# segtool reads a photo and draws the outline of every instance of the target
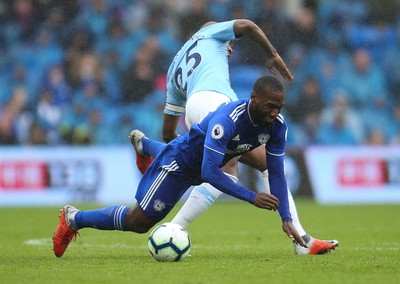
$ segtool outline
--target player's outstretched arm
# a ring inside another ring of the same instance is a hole
[[[281,74],[283,78],[290,81],[294,79],[293,75],[291,73],[284,62],[275,48],[269,40],[265,33],[255,23],[250,20],[244,19],[240,19],[235,21],[234,28],[235,34],[238,38],[244,35],[248,36],[254,41],[258,43],[263,49],[266,53],[268,59],[266,64],[268,69],[272,74],[276,75],[276,70]]]

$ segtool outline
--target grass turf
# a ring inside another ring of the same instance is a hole
[[[147,250],[147,234],[141,235],[126,232],[100,231],[89,229],[81,230],[76,242],[71,243],[63,258],[56,258],[51,250],[52,246],[51,237],[57,225],[58,219],[58,208],[0,208],[0,221],[2,225],[0,240],[0,283],[400,283],[400,205],[358,205],[322,206],[308,200],[297,200],[297,206],[304,228],[315,237],[326,239],[335,238],[341,242],[339,248],[330,254],[317,256],[298,256],[293,254],[293,245],[281,230],[280,221],[276,213],[261,210],[243,202],[223,201],[218,202],[197,220],[188,227],[192,240],[191,256],[178,263],[159,263],[152,258]],[[169,221],[180,205],[164,220]],[[85,205],[77,208],[90,209],[94,207]]]

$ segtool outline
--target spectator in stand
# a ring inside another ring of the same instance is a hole
[[[309,50],[314,49],[320,44],[320,40],[317,25],[317,17],[316,13],[313,9],[309,8],[303,7],[297,14],[293,20],[289,24],[289,39],[291,43],[299,44],[305,48]]]
[[[120,21],[111,22],[108,28],[108,32],[107,37],[101,38],[96,42],[96,52],[102,56],[108,51],[112,50],[117,57],[117,67],[121,70],[126,69],[128,64],[131,60],[134,55],[138,50],[144,39],[139,39],[138,37],[130,35]]]
[[[396,105],[393,109],[393,121],[392,128],[390,132],[391,134],[389,138],[389,142],[392,144],[395,144],[400,145],[400,105]]]
[[[369,51],[365,49],[357,49],[352,54],[352,64],[349,68],[342,70],[343,74],[339,83],[349,94],[350,103],[354,107],[364,107],[369,106],[378,99],[387,99],[387,94],[383,72],[380,67],[372,62],[372,59]]]
[[[332,120],[327,123],[322,124],[318,130],[317,137],[317,143],[325,145],[355,145],[361,143],[356,138],[350,127],[345,123],[345,118],[341,112],[334,112]]]
[[[35,8],[33,0],[16,0],[11,2],[10,17],[10,31],[16,32],[16,37],[18,41],[29,42],[34,34],[39,22],[38,12]]]
[[[400,65],[398,61],[393,59],[400,58],[400,16],[398,25],[394,27],[396,38],[393,44],[385,46],[384,52],[382,54],[382,60],[380,64],[383,70],[387,84],[387,88],[391,95],[391,99],[396,105],[400,103],[400,96],[397,94],[400,89]]]
[[[344,49],[342,40],[339,35],[327,35],[320,46],[314,51],[309,53],[309,58],[307,66],[307,70],[317,78],[321,85],[321,92],[325,103],[332,104],[333,100],[332,96],[338,87],[343,71],[351,67],[351,57],[347,50]]]
[[[123,92],[123,103],[140,103],[154,90],[157,77],[161,75],[165,77],[166,69],[168,65],[166,58],[159,45],[158,38],[154,36],[150,36],[139,50],[134,59],[127,69],[123,72],[121,84]]]
[[[15,87],[12,92],[11,97],[1,109],[0,107],[0,145],[15,145],[22,142],[23,137],[21,137],[24,133],[23,129],[25,125],[21,119],[22,115],[27,104],[27,97],[28,95],[26,89],[23,87]]]
[[[59,134],[60,138],[60,144],[68,144],[73,145],[84,144],[88,144],[90,141],[88,132],[87,127],[87,114],[85,111],[84,104],[79,101],[77,102],[73,102],[69,108],[65,110],[61,117],[58,129]]]
[[[383,137],[384,140],[388,142],[393,134],[393,130],[395,127],[395,120],[393,116],[394,112],[390,102],[382,97],[379,97],[373,101],[368,105],[364,107],[360,113],[364,125],[366,129],[369,133],[373,133],[377,129],[377,125],[381,126],[385,125],[379,131]]]
[[[139,39],[140,42],[145,42],[147,38],[152,36],[156,37],[160,47],[163,52],[171,59],[180,47],[179,41],[176,37],[174,33],[170,30],[167,24],[166,17],[166,12],[162,6],[152,5],[149,9],[149,14],[145,26],[134,35]]]
[[[50,90],[45,89],[41,93],[39,97],[39,101],[36,108],[36,112],[37,120],[36,124],[41,127],[44,133],[43,135],[46,137],[46,141],[50,144],[54,145],[60,143],[59,139],[58,126],[59,125],[62,113],[62,110],[60,106],[54,103],[54,97]],[[36,135],[39,131],[35,130],[34,134]],[[33,134],[31,131],[31,136]]]
[[[318,1],[318,8],[319,22],[321,29],[322,33],[328,35],[335,34],[339,35],[343,33],[350,26],[359,23],[364,23],[368,20],[370,12],[367,4],[365,0],[336,0],[334,1]]]
[[[90,144],[101,145],[111,145],[116,142],[115,135],[110,135],[109,131],[110,127],[105,119],[106,114],[103,110],[95,108],[90,111],[88,117],[88,127],[90,139]]]
[[[320,85],[316,78],[312,76],[308,76],[303,83],[303,87],[297,100],[293,105],[288,105],[288,111],[290,116],[295,123],[300,123],[306,120],[310,116],[316,116],[318,120],[322,111],[324,107],[324,102],[322,98],[321,90]]]
[[[83,26],[87,27],[92,34],[97,38],[102,38],[106,34],[109,21],[112,17],[109,8],[109,1],[103,0],[89,0],[81,4],[81,8],[78,16],[76,20],[79,26]]]
[[[348,94],[342,90],[338,90],[334,96],[334,104],[328,106],[322,111],[320,122],[321,126],[318,131],[318,135],[317,142],[324,144],[357,144],[365,141],[365,130],[360,117],[356,111],[349,104]],[[330,130],[332,131],[332,135],[328,135]],[[330,137],[323,137],[328,136]]]
[[[71,34],[66,38],[67,43],[65,48],[65,52],[63,64],[66,76],[67,82],[74,88],[78,88],[81,83],[80,77],[78,76],[79,72],[79,66],[82,59],[86,54],[91,54],[93,50],[93,38],[91,34],[84,28],[79,27],[72,30]]]
[[[29,134],[26,144],[31,145],[46,145],[48,144],[46,133],[44,129],[41,125],[41,124],[35,121],[31,124],[29,131]]]
[[[15,132],[14,126],[14,122],[16,117],[18,113],[17,113],[13,104],[11,100],[7,102],[0,108],[0,145],[14,145],[18,144],[17,136]]]
[[[68,105],[71,101],[71,96],[72,92],[71,88],[66,80],[66,78],[62,64],[57,64],[50,67],[46,74],[43,85],[45,89],[49,91],[52,97],[52,104],[62,108],[64,106]]]
[[[96,82],[101,87],[103,86],[104,74],[104,70],[102,64],[101,59],[92,52],[86,53],[78,53],[74,54],[75,57],[71,63],[69,72],[71,76],[70,78],[72,82],[71,84],[74,90],[76,91],[80,89],[88,82]]]
[[[74,93],[73,101],[79,103],[79,102],[83,105],[84,111],[87,115],[94,109],[100,109],[105,111],[110,105],[109,102],[109,98],[102,93],[102,88],[98,82],[94,80],[87,80],[82,83],[82,87],[76,90],[75,95]]]
[[[299,145],[314,144],[316,141],[317,130],[320,123],[320,117],[325,105],[322,97],[320,85],[316,78],[310,75],[302,82],[302,88],[296,100],[289,103],[287,108],[289,116],[292,120],[290,124],[292,136],[293,136],[289,142]]]
[[[367,136],[367,138],[365,142],[368,145],[375,146],[379,145],[383,145],[387,144],[387,140],[385,137],[385,135],[382,130],[378,128],[375,128],[368,131]]]
[[[207,7],[207,0],[198,0],[196,1],[191,1],[188,11],[184,11],[179,17],[178,21],[179,31],[180,29],[179,36],[179,41],[184,42],[190,38],[198,29],[199,23],[204,23],[210,21],[212,17],[211,16]]]

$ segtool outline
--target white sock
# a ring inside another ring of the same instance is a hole
[[[187,200],[174,218],[171,222],[176,223],[180,225],[185,228],[189,224],[193,221],[211,206],[215,201],[218,197],[219,198],[223,193],[214,187],[207,183],[200,184],[202,185],[194,187],[192,191]],[[234,176],[227,174],[236,184],[239,180]]]
[[[268,170],[264,170],[266,171],[262,172],[262,178],[264,186],[265,192],[269,194],[271,194],[270,189],[268,177]]]
[[[292,219],[292,223],[295,228],[301,237],[307,234],[303,228],[301,224],[298,216],[297,211],[294,200],[290,191],[288,187],[288,194],[289,208]]]
[[[306,233],[301,224],[298,215],[294,200],[289,188],[287,188],[288,194],[288,196],[289,208],[292,219],[292,223],[299,234],[302,236],[306,235]],[[264,170],[266,171],[262,172],[263,180],[265,191],[265,192],[270,194],[270,190],[268,176],[268,170]]]

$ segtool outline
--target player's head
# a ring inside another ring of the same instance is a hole
[[[277,117],[285,103],[284,87],[280,81],[276,78],[272,76],[263,76],[256,80],[251,94],[249,110],[252,121],[257,125],[267,126],[272,123],[275,118]]]

